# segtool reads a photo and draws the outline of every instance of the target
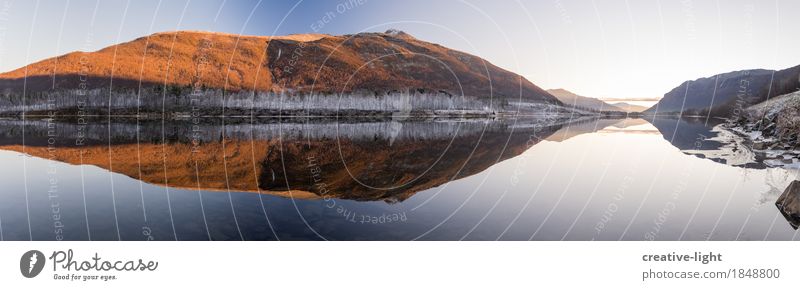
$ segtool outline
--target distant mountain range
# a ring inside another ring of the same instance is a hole
[[[643,108],[627,103],[611,104],[598,99],[578,95],[563,89],[545,91],[516,73],[498,67],[479,57],[420,40],[402,31],[390,30],[383,33],[362,33],[347,35],[303,34],[269,37],[193,31],[161,32],[91,52],[74,52],[40,61],[0,75],[0,106],[18,111],[34,109],[36,98],[23,103],[19,95],[24,91],[28,93],[107,89],[134,92],[141,88],[153,89],[166,88],[174,95],[169,104],[181,109],[188,87],[233,92],[255,91],[289,95],[312,93],[320,95],[359,93],[361,98],[405,92],[415,98],[430,94],[437,95],[426,102],[444,107],[443,103],[458,103],[448,96],[467,96],[477,98],[480,109],[492,111],[497,104],[511,106],[521,102],[560,105],[610,112],[640,112]],[[737,110],[800,89],[800,65],[783,70],[749,70],[732,72],[685,82],[669,92],[654,106],[644,111],[648,114],[670,114],[728,116]],[[119,99],[131,98],[121,95],[97,107],[125,107],[131,105]],[[142,99],[152,103],[162,99],[152,90],[142,94]],[[110,100],[96,90],[95,98]],[[248,107],[247,103],[239,102],[240,107]],[[472,101],[466,99],[459,102],[466,104]],[[220,100],[220,105],[231,105]],[[373,106],[387,106],[382,103]]]
[[[800,87],[800,66],[790,68],[778,71],[760,69],[731,72],[685,82],[664,95],[664,97],[656,104],[644,112],[650,114],[671,114],[725,116],[730,116],[745,108],[772,98],[797,91]]]
[[[0,85],[6,95],[22,92],[23,88],[29,92],[102,88],[135,89],[139,87],[178,86],[187,87],[197,85],[207,88],[241,91],[245,90],[294,93],[313,92],[321,94],[359,92],[383,93],[397,91],[433,92],[441,94],[474,96],[480,98],[507,99],[556,104],[561,104],[556,98],[519,75],[496,66],[479,57],[420,40],[400,31],[392,30],[383,33],[364,33],[336,36],[320,34],[305,34],[273,37],[259,36],[243,36],[219,33],[191,31],[162,32],[105,48],[95,52],[74,52],[40,61],[12,71],[0,74]]]
[[[632,108],[631,105],[625,104],[622,107],[607,103],[599,99],[582,96],[576,94],[567,90],[559,88],[560,89],[551,89],[546,91],[554,96],[566,105],[598,111],[607,111],[628,112],[632,112],[624,107]]]

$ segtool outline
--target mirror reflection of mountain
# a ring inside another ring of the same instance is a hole
[[[546,138],[546,140],[556,142],[562,142],[579,135],[596,132],[601,130],[606,131],[612,131],[623,130],[626,132],[631,132],[633,127],[647,124],[646,120],[635,118],[637,119],[629,118],[624,119],[612,118],[581,118],[561,128],[550,136]],[[650,130],[639,131],[638,133],[656,133]]]
[[[499,162],[518,155],[562,128],[563,124],[548,119],[492,120],[469,120],[386,122],[277,122],[258,124],[205,124],[193,126],[190,122],[143,122],[138,125],[131,120],[110,123],[94,122],[90,124],[52,123],[45,121],[26,121],[23,129],[21,120],[5,120],[0,123],[0,149],[16,151],[43,158],[74,164],[93,165],[149,183],[171,187],[256,192],[299,198],[317,198],[327,196],[343,199],[401,201],[420,191],[478,173]],[[603,122],[599,129],[619,120]]]
[[[579,119],[572,123],[543,119],[496,119],[379,121],[362,118],[339,121],[289,118],[250,124],[250,119],[209,119],[196,127],[189,121],[141,121],[121,119],[99,119],[84,125],[65,119],[53,124],[37,120],[0,120],[0,156],[7,165],[0,208],[6,240],[29,240],[27,223],[4,223],[27,220],[26,200],[29,196],[34,240],[51,240],[51,207],[49,179],[58,178],[59,201],[69,227],[70,240],[95,240],[142,240],[141,226],[151,227],[156,240],[384,239],[393,240],[425,239],[516,240],[642,240],[653,231],[652,222],[678,191],[681,205],[671,216],[674,225],[655,233],[658,240],[706,240],[713,240],[790,239],[795,232],[788,226],[779,226],[782,219],[776,209],[753,211],[772,204],[799,172],[781,168],[753,169],[731,166],[686,154],[696,136],[665,130],[676,126],[679,132],[703,123],[668,119],[654,126],[640,119]],[[597,226],[611,203],[620,208],[614,221]],[[361,223],[362,217],[369,220],[399,216],[397,222]]]

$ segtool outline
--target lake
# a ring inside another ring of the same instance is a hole
[[[226,119],[151,121],[121,118],[94,120],[0,120],[0,239],[5,240],[794,240],[798,235],[773,204],[786,186],[800,175],[797,170],[764,167],[716,127],[720,121],[700,119],[591,119],[564,120],[532,117],[516,119],[305,119]]]

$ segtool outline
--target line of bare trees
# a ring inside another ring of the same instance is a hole
[[[442,93],[408,91],[377,94],[371,93],[324,94],[312,93],[260,92],[247,91],[227,92],[217,89],[192,90],[187,88],[169,86],[165,88],[156,87],[139,90],[120,90],[110,91],[106,89],[78,90],[67,90],[32,92],[26,94],[6,93],[0,95],[0,113],[17,112],[36,112],[56,110],[129,109],[127,110],[184,112],[192,110],[224,109],[246,109],[299,111],[304,110],[338,110],[361,111],[400,112],[441,110],[499,111],[509,104],[503,100],[493,100],[468,96],[459,96]]]

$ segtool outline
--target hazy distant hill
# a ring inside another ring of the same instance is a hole
[[[378,93],[407,90],[473,96],[481,98],[509,99],[560,104],[557,99],[519,75],[498,67],[479,57],[420,40],[400,31],[392,30],[383,33],[365,33],[337,36],[314,34],[295,35],[276,37],[246,36],[218,33],[189,31],[163,32],[105,48],[95,52],[76,52],[40,61],[12,71],[0,74],[0,83],[6,94],[22,92],[23,87],[32,92],[60,89],[66,90],[104,88],[138,88],[140,83],[147,88],[167,85],[187,87],[196,84],[205,88],[225,89],[231,91],[247,90],[294,93],[298,92],[339,93],[362,91]]]
[[[648,109],[648,107],[641,106],[627,103],[625,102],[620,102],[610,104],[626,112],[642,112]]]
[[[800,88],[800,65],[780,71],[764,70],[748,70],[732,72],[685,82],[669,92],[654,106],[648,109],[645,113],[676,114],[682,111],[686,114],[698,114],[702,115],[709,114],[716,116],[730,116],[736,111],[775,97],[796,91]]]
[[[581,96],[564,89],[551,89],[546,91],[551,94],[557,98],[566,105],[573,106],[595,110],[600,111],[623,111],[623,110],[613,105],[607,103],[599,99]]]

